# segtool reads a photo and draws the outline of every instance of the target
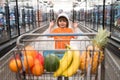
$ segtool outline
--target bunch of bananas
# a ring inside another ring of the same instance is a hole
[[[58,69],[56,69],[58,70],[54,72],[54,77],[62,76],[69,77],[75,74],[79,68],[80,60],[80,51],[75,48],[76,47],[72,47],[68,45],[67,44],[67,48],[70,48],[66,50],[64,55],[62,59],[60,60],[60,64]]]

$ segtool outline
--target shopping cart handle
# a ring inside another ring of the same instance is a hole
[[[52,34],[45,34],[45,36],[93,36],[97,34],[95,33],[63,33],[65,34],[61,33],[56,33],[58,34],[54,33]]]
[[[18,37],[17,42],[16,41],[17,45],[23,45],[21,42],[23,38],[25,38],[29,36],[31,37],[32,36],[34,37],[37,36],[35,37],[39,36],[37,37],[42,36],[49,36],[47,37],[52,36],[95,36],[97,34],[95,33],[66,33],[62,34],[64,33],[58,33],[50,34],[46,34],[32,33],[28,33],[24,34]]]

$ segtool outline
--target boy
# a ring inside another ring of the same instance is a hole
[[[50,33],[57,33],[55,34],[60,33],[64,33],[62,34],[70,33],[74,33],[78,25],[79,24],[75,23],[73,24],[73,28],[74,29],[70,28],[69,27],[70,22],[68,17],[67,14],[63,13],[62,12],[59,16],[58,14],[58,17],[56,21],[57,21],[57,28],[52,29],[53,25],[54,27],[54,22],[53,21],[51,22],[50,23],[49,27]],[[74,36],[53,36],[55,41],[55,49],[65,49],[66,48],[66,44],[70,44],[71,37],[72,38],[77,38]]]

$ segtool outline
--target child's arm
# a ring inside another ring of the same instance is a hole
[[[52,30],[52,29],[54,25],[54,21],[51,21],[49,25],[49,31],[51,34]]]
[[[78,28],[78,24],[79,23],[75,22],[73,24],[73,29],[74,33],[76,33]],[[79,36],[74,36],[74,38],[77,38]]]
[[[73,24],[73,28],[75,34],[77,32],[78,24],[79,23],[75,22]]]

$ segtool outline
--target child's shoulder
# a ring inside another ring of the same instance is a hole
[[[55,28],[51,31],[53,32],[57,32],[61,29],[58,28]]]
[[[59,30],[61,28],[58,27],[56,28],[52,29],[54,30]]]

